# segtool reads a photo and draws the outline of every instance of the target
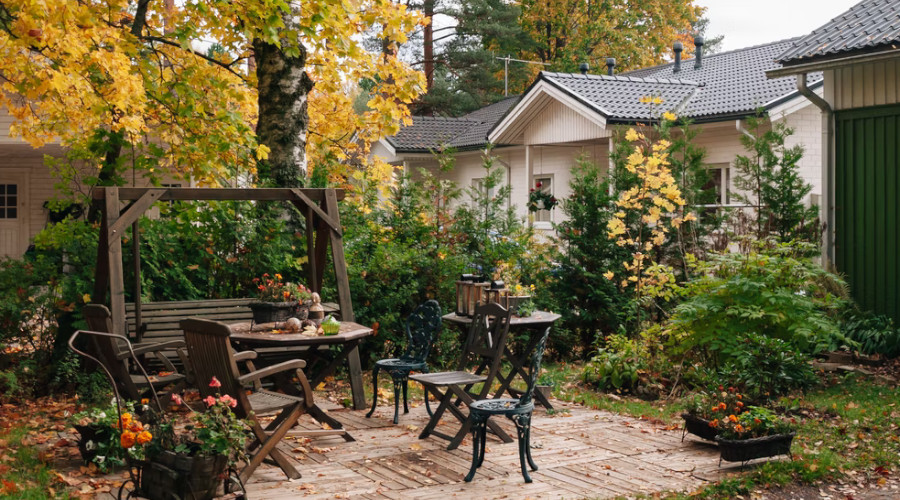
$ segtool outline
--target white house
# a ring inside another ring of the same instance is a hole
[[[791,39],[712,55],[702,56],[702,40],[698,40],[700,58],[682,61],[676,48],[676,62],[616,75],[568,74],[542,72],[522,96],[512,97],[459,118],[415,117],[412,125],[377,144],[372,153],[407,168],[425,167],[436,172],[437,163],[430,151],[446,146],[456,148],[456,168],[445,176],[464,186],[479,182],[481,157],[487,143],[495,144],[493,153],[507,169],[507,181],[512,187],[511,201],[525,217],[528,191],[538,183],[558,197],[568,196],[570,172],[576,158],[583,154],[606,166],[618,129],[652,121],[666,109],[691,120],[700,131],[694,143],[706,149],[706,162],[720,184],[720,203],[729,205],[730,169],[736,155],[746,153],[739,139],[745,131],[746,119],[761,109],[771,121],[784,121],[795,130],[790,143],[803,143],[806,153],[800,164],[802,175],[813,187],[813,202],[821,193],[821,111],[797,90],[794,77],[768,79],[765,71],[781,67],[774,59],[797,40]],[[547,228],[562,215],[559,210],[537,213],[535,227]],[[809,73],[807,84],[812,91],[822,93],[822,73]],[[665,102],[655,109],[639,101],[642,96],[660,96]]]

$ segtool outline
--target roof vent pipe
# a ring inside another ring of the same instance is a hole
[[[702,68],[702,62],[704,39],[702,36],[694,36],[695,54],[695,60],[694,69],[698,69],[698,70]]]
[[[589,69],[589,65],[586,63],[581,63],[579,69],[582,75],[586,75],[588,73]]]
[[[681,69],[681,56],[683,49],[683,45],[681,41],[676,41],[673,48],[675,56],[674,62],[673,73],[678,73]]]
[[[616,63],[616,62],[615,58],[610,57],[606,59],[607,74],[611,76],[614,74],[614,70]]]

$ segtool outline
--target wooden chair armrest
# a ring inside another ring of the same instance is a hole
[[[259,381],[260,380],[279,373],[292,370],[302,370],[306,365],[305,361],[301,360],[291,360],[273,365],[238,377],[238,382],[243,385],[249,382]]]
[[[245,351],[239,352],[234,354],[233,359],[237,362],[245,361],[248,360],[257,359],[258,354],[254,351],[250,350],[251,351]]]
[[[163,350],[173,350],[185,347],[186,343],[182,340],[173,340],[164,342],[133,345],[132,349],[135,356],[138,356],[149,353],[154,353]],[[118,354],[118,359],[124,359],[130,357],[131,353],[127,350],[124,350]]]
[[[166,355],[161,352],[156,351],[151,353],[164,365],[166,370],[176,374],[178,371],[171,361]]]

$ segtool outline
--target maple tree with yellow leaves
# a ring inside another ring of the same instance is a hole
[[[153,175],[165,170],[210,186],[244,174],[255,180],[258,165],[276,185],[295,185],[306,173],[307,164],[352,157],[378,176],[391,175],[388,165],[366,165],[368,143],[395,132],[410,118],[406,106],[424,89],[424,77],[390,54],[372,53],[363,48],[361,34],[377,28],[381,37],[400,44],[424,19],[402,5],[383,0],[314,0],[301,3],[281,0],[188,0],[177,4],[171,0],[0,0],[0,103],[15,120],[10,131],[36,147],[54,141],[82,153],[79,158],[100,171],[100,182],[113,178],[115,164],[126,154],[134,158],[155,157],[156,161],[132,162]],[[354,113],[350,88],[363,78],[376,83],[366,112]]]

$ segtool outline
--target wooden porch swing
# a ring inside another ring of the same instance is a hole
[[[344,199],[344,191],[339,189],[281,188],[137,188],[98,187],[93,189],[93,198],[103,203],[94,289],[92,299],[94,303],[109,304],[113,333],[130,336],[139,342],[143,331],[145,306],[141,301],[141,268],[139,219],[156,201],[241,201],[288,202],[294,205],[305,217],[308,262],[306,268],[308,286],[312,291],[321,293],[329,243],[337,287],[337,309],[343,321],[354,321],[347,270],[342,241],[342,230],[337,202]],[[148,304],[147,314],[152,315],[162,308],[178,311],[191,311],[188,315],[226,309],[233,312],[239,307],[245,308],[250,299],[217,299]],[[132,227],[132,247],[135,303],[126,305],[122,240],[128,226]],[[361,368],[358,352],[354,351],[347,359],[351,374],[360,373]],[[180,318],[174,318],[170,320],[175,329]],[[230,316],[207,315],[213,319],[226,318]],[[364,401],[360,395],[359,407],[364,406]],[[156,337],[152,340],[164,340]]]

